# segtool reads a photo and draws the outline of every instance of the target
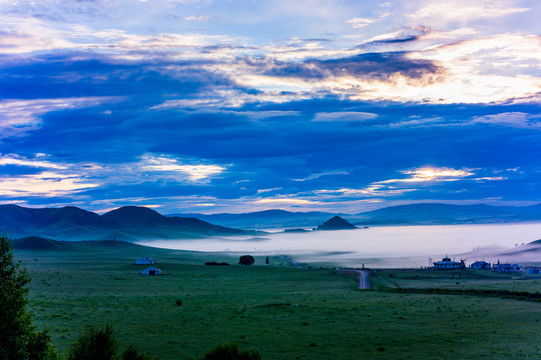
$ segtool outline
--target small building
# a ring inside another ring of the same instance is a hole
[[[516,264],[508,264],[510,263],[504,264],[500,264],[499,262],[493,266],[493,271],[499,272],[512,273],[518,273],[523,270],[522,269],[520,265]]]
[[[465,267],[463,259],[459,262],[455,261],[453,261],[448,257],[447,256],[440,261],[438,261],[433,263],[434,269],[461,269]]]
[[[541,275],[541,268],[539,267],[529,267],[526,269],[526,273],[528,274],[532,274]]]
[[[491,264],[486,262],[487,261],[476,261],[470,265],[470,268],[475,269],[491,269]]]
[[[141,273],[143,275],[161,275],[162,273],[163,272],[159,269],[154,267],[147,267],[149,268],[145,268]]]
[[[146,257],[139,258],[141,259],[136,260],[136,264],[139,265],[151,265],[155,264],[155,261],[151,258],[144,256]]]

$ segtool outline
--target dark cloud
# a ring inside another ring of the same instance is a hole
[[[403,52],[391,52],[387,53],[368,53],[346,58],[342,58],[330,60],[312,60],[299,63],[280,62],[276,61],[269,64],[267,59],[267,65],[262,67],[271,67],[264,73],[267,75],[277,76],[296,77],[307,79],[322,79],[330,77],[345,76],[352,76],[371,79],[386,80],[396,75],[418,80],[443,73],[443,69],[429,60],[415,59],[410,59],[406,57],[407,53]]]

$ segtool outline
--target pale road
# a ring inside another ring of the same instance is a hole
[[[347,270],[341,269],[338,271],[342,274],[357,274],[359,277],[359,284],[358,288],[362,290],[369,290],[371,289],[369,279],[369,273],[368,271],[360,270]]]

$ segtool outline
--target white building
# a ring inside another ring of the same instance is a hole
[[[141,273],[143,275],[161,275],[162,273],[163,272],[159,269],[154,267],[147,267],[149,268],[145,268]]]
[[[433,263],[435,269],[460,269],[465,267],[463,261],[459,262],[455,261],[453,261],[448,257],[446,257],[441,260],[443,261],[438,261]]]
[[[151,258],[144,256],[146,257],[139,258],[141,259],[136,260],[136,264],[141,265],[150,265],[155,264],[155,261]]]

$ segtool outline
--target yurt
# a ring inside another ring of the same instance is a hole
[[[141,259],[136,260],[136,264],[141,265],[150,265],[155,264],[155,261],[151,258],[144,256],[146,257],[139,258]]]
[[[145,268],[141,273],[143,275],[161,275],[162,273],[160,269],[153,267],[147,267],[149,268]]]

